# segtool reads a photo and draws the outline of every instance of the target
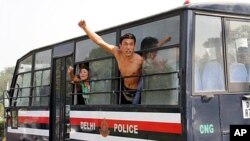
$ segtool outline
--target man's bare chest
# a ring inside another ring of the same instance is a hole
[[[130,62],[128,61],[129,62],[120,61],[119,63],[118,61],[118,66],[120,71],[123,76],[128,76],[139,75],[140,69],[141,69],[141,65],[139,63],[131,61]]]

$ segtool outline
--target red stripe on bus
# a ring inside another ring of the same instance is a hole
[[[182,132],[182,127],[180,123],[173,123],[159,122],[141,121],[135,121],[123,120],[119,120],[105,119],[106,123],[107,123],[109,128],[114,128],[115,123],[116,124],[119,124],[124,125],[125,129],[127,125],[138,125],[138,129],[142,131],[158,132],[167,133],[181,134]],[[73,125],[80,125],[81,122],[94,123],[95,123],[96,127],[100,127],[101,123],[105,120],[103,119],[98,119],[80,118],[70,118],[70,124]]]
[[[19,122],[24,123],[44,123],[48,124],[49,122],[49,117],[39,117],[25,116],[19,116],[18,119]]]

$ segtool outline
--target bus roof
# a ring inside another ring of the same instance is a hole
[[[183,8],[191,9],[194,10],[209,11],[213,12],[230,13],[248,15],[250,15],[250,4],[248,3],[232,3],[223,2],[219,3],[192,3],[184,5]]]

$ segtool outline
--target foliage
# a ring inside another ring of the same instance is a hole
[[[4,135],[4,122],[5,122],[3,113],[4,111],[2,103],[1,104],[3,96],[2,95],[4,91],[5,90],[6,90],[7,83],[11,83],[12,77],[14,72],[14,68],[16,67],[9,67],[7,68],[6,68],[2,71],[0,73],[0,81],[1,79],[0,84],[0,137],[3,137]]]
[[[3,106],[1,102],[2,102],[2,97],[3,99],[2,93],[3,95],[4,90],[6,90],[7,83],[10,83],[13,75],[14,69],[16,67],[10,67],[6,68],[2,71],[0,73],[0,81],[1,79],[0,84],[0,137],[3,137],[4,135],[4,122],[5,122],[3,114],[5,113],[3,113],[4,111]]]
[[[0,100],[2,99],[2,95],[4,91],[5,90],[6,90],[7,83],[11,83],[12,75],[13,77],[14,69],[16,67],[8,67],[6,68],[2,71],[0,73],[0,81],[1,79],[0,84]]]

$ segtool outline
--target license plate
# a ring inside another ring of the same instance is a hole
[[[250,100],[242,100],[242,104],[243,114],[243,118],[245,119],[250,118]]]

